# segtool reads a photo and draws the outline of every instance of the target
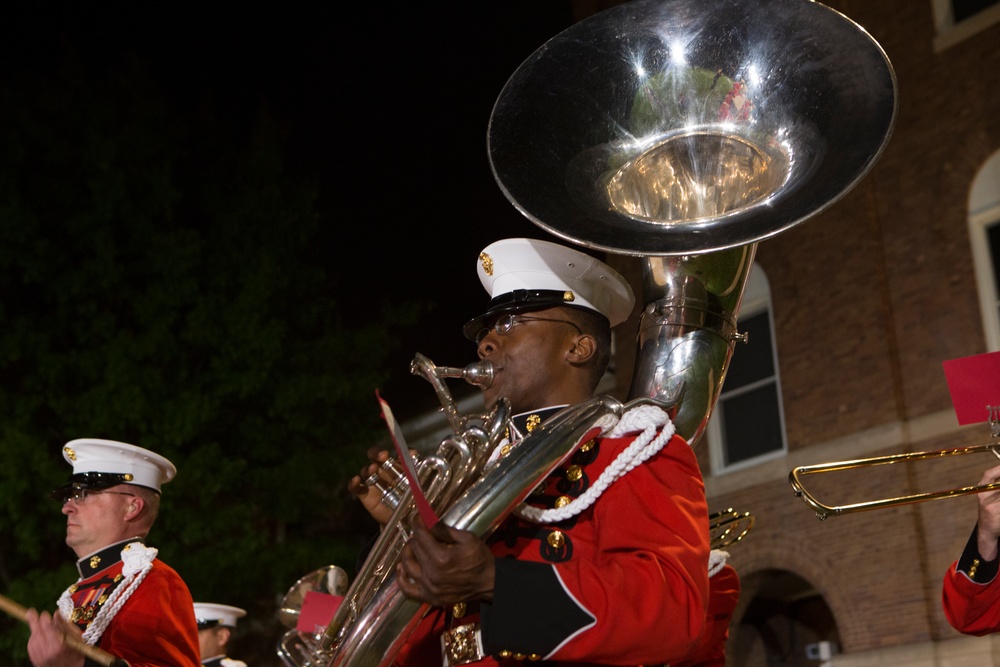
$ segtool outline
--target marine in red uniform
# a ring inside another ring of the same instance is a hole
[[[944,613],[950,624],[957,630],[966,634],[981,636],[1000,630],[1000,583],[997,579],[1000,551],[998,547],[1000,536],[1000,491],[993,490],[978,494],[978,521],[959,559],[950,566],[943,580],[942,601]],[[978,486],[984,486],[1000,482],[1000,465],[985,472]]]
[[[438,524],[431,530],[418,523],[402,554],[396,580],[402,593],[438,608],[413,634],[396,661],[410,666],[441,664],[511,665],[546,659],[548,665],[661,665],[688,655],[695,647],[705,625],[708,600],[709,525],[703,482],[694,454],[661,409],[647,405],[628,411],[614,427],[582,446],[483,542],[473,534]],[[519,438],[564,408],[591,398],[610,358],[610,328],[628,317],[635,300],[627,283],[610,267],[583,253],[556,244],[526,239],[508,239],[488,246],[479,256],[478,275],[492,298],[488,311],[466,324],[465,335],[478,343],[479,356],[494,363],[494,381],[483,393],[487,407],[506,397],[517,414],[508,447],[498,448],[501,457],[512,447],[531,446],[532,438]],[[350,487],[370,507],[359,475]]]
[[[79,580],[65,591],[58,602],[58,613],[28,611],[25,617],[32,632],[28,642],[28,656],[36,667],[90,667],[93,663],[65,644],[63,634],[80,632],[83,640],[126,662],[131,667],[196,667],[199,663],[198,639],[191,594],[179,574],[157,558],[157,549],[146,546],[145,539],[158,513],[161,485],[173,478],[177,470],[168,460],[144,448],[108,440],[82,439],[69,442],[63,449],[64,458],[74,467],[69,483],[52,492],[61,503],[67,522],[66,542],[78,556]]]

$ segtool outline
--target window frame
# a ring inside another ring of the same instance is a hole
[[[766,275],[759,265],[754,263],[745,291],[742,304],[737,315],[737,331],[741,320],[766,312],[771,335],[770,340],[772,359],[774,363],[772,375],[777,399],[777,414],[781,440],[781,447],[769,452],[731,464],[727,464],[726,445],[720,416],[726,392],[724,384],[710,418],[706,431],[709,445],[709,459],[712,475],[719,475],[737,472],[786,455],[788,448],[778,354],[770,289]],[[733,354],[739,354],[742,343],[737,342]]]
[[[988,350],[993,351],[1000,350],[1000,291],[996,286],[994,261],[1000,263],[1000,258],[991,258],[988,230],[993,227],[1000,226],[1000,205],[998,205],[969,217],[970,242],[972,247],[973,261],[983,322],[984,334]]]
[[[956,23],[954,19],[952,0],[931,0],[935,31],[933,41],[933,48],[935,53],[939,53],[973,36],[995,24],[1000,23],[1000,2],[984,9],[964,20]]]
[[[974,178],[969,191],[967,224],[985,340],[988,351],[1000,350],[1000,287],[996,285],[994,261],[1000,262],[1000,258],[991,258],[988,230],[995,225],[1000,225],[1000,150],[996,150],[985,160]]]

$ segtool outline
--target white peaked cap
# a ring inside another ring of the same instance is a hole
[[[525,238],[513,238],[493,242],[481,252],[477,261],[477,272],[480,280],[492,300],[487,312],[471,321],[465,327],[466,335],[473,339],[484,321],[493,315],[561,306],[576,307],[595,311],[606,317],[612,327],[624,322],[631,313],[635,300],[633,292],[627,281],[617,272],[605,263],[583,252],[551,242]]]
[[[121,483],[143,486],[159,492],[163,484],[173,479],[176,473],[176,468],[169,460],[151,451],[134,445],[110,440],[96,439],[78,439],[68,442],[63,449],[63,456],[73,467],[72,483],[77,475],[81,476],[91,473],[122,476],[121,480],[113,481],[105,486]]]
[[[193,606],[196,619],[199,626],[207,624],[216,625],[221,625],[235,628],[237,624],[238,619],[246,616],[246,611],[237,607],[219,604],[209,603],[199,603],[195,602]]]

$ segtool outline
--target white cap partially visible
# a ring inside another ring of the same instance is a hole
[[[173,479],[176,474],[176,467],[163,456],[137,446],[117,441],[98,439],[74,439],[63,447],[63,456],[74,468],[69,482],[86,488],[104,488],[118,484],[133,484],[160,491],[161,485]]]
[[[232,606],[212,603],[199,603],[195,602],[193,606],[199,629],[203,629],[220,625],[235,628],[237,624],[238,619],[246,616],[246,611],[240,608]]]
[[[625,321],[631,313],[635,300],[633,292],[627,281],[617,272],[605,263],[583,252],[550,242],[524,238],[511,238],[492,243],[480,253],[477,263],[477,272],[480,280],[492,299],[488,310],[465,325],[464,332],[472,341],[488,319],[494,315],[563,306],[575,307],[593,310],[607,318],[612,327]]]

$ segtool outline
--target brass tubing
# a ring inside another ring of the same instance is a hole
[[[938,459],[951,456],[988,452],[1000,459],[1000,440],[994,440],[986,445],[890,455],[796,467],[789,474],[789,481],[796,496],[800,497],[815,510],[818,518],[823,521],[828,517],[877,509],[984,492],[1000,488],[1000,483],[955,488],[941,491],[922,493],[835,506],[823,504],[805,489],[802,478],[807,475],[929,459]]]
[[[731,507],[723,511],[714,513],[709,517],[711,546],[712,549],[723,549],[743,539],[753,527],[756,518],[749,512],[740,513]]]

